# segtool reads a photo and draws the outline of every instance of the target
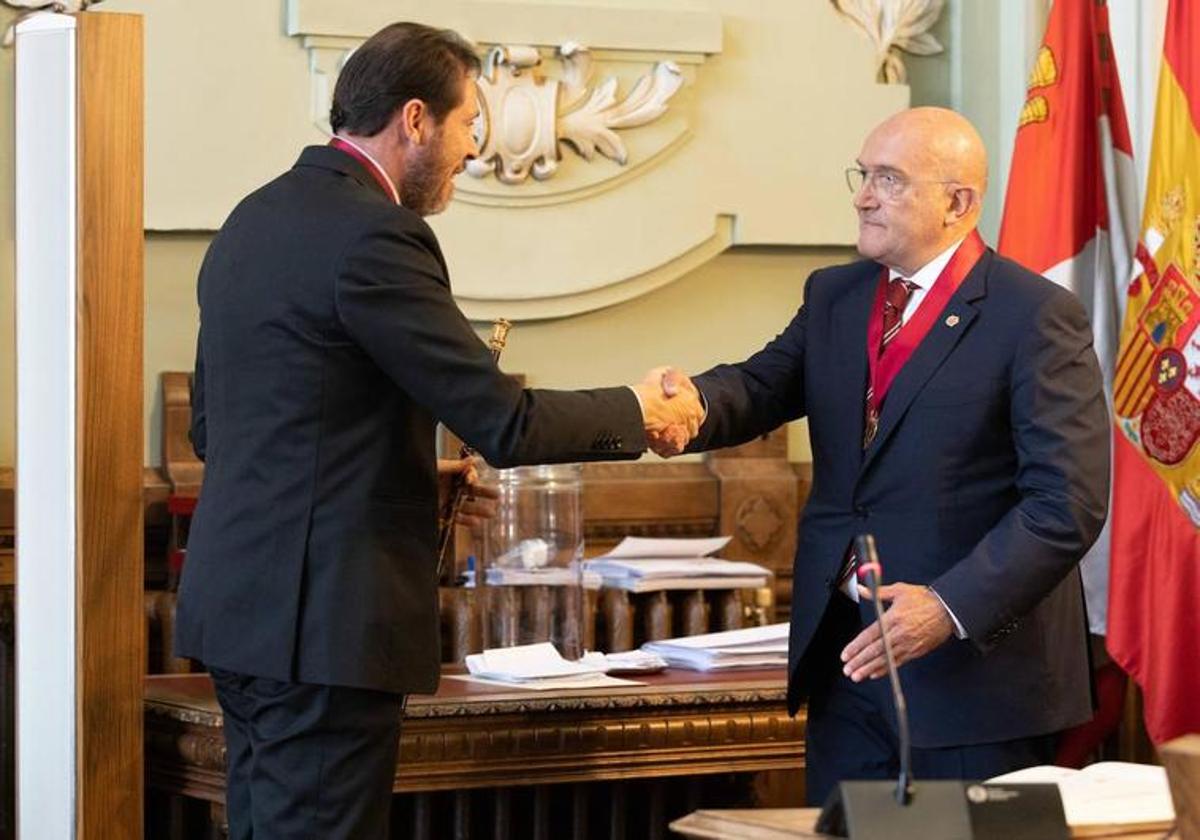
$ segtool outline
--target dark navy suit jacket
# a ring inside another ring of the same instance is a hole
[[[437,491],[434,424],[442,421],[494,465],[638,457],[645,445],[641,414],[635,394],[626,387],[573,392],[524,389],[501,372],[453,300],[441,251],[433,232],[417,214],[395,205],[358,161],[331,147],[309,147],[291,170],[242,200],[211,243],[199,277],[200,329],[193,392],[193,442],[205,465],[203,487],[191,530],[176,623],[176,652],[230,672],[287,680],[403,692],[429,692],[437,685],[440,661],[436,578]]]
[[[916,746],[934,747],[991,742],[1051,732],[1090,718],[1091,701],[1084,604],[1077,563],[1096,538],[1106,517],[1109,479],[1109,420],[1087,315],[1073,294],[988,250],[964,281],[892,385],[882,408],[878,436],[863,450],[867,323],[882,267],[867,261],[816,271],[807,281],[803,305],[783,333],[742,364],[719,366],[695,378],[710,411],[692,450],[737,444],[798,417],[807,416],[813,451],[814,484],[800,524],[791,615],[789,701],[793,713],[806,693],[804,678],[817,656],[835,655],[816,635],[834,580],[853,536],[867,531],[875,535],[887,580],[934,586],[969,634],[901,668]]]

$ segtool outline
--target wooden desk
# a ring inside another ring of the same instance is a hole
[[[801,809],[707,810],[700,810],[673,822],[670,828],[684,837],[700,840],[795,840],[799,838],[821,838],[827,836],[815,833],[814,827],[820,809]]]
[[[418,796],[405,820],[413,819],[412,836],[442,836],[430,822],[432,806],[420,804],[432,792],[453,791],[456,833],[459,823],[496,825],[512,811],[528,810],[507,804],[533,788],[532,814],[543,813],[547,832],[564,796],[535,795],[553,785],[571,784],[576,806],[591,807],[591,816],[569,815],[572,836],[590,836],[585,824],[596,822],[596,798],[578,791],[582,784],[685,777],[695,784],[701,777],[775,770],[797,770],[803,766],[803,716],[793,720],[786,715],[785,680],[783,670],[758,670],[719,675],[672,670],[643,678],[645,685],[603,690],[540,692],[494,687],[445,678],[436,696],[409,698],[393,790]],[[224,745],[221,716],[207,674],[148,676],[145,695],[147,789],[220,805],[224,799]],[[644,798],[650,813],[642,816],[623,793],[603,800],[608,822],[646,818],[648,825],[665,827],[668,820],[709,804],[693,783],[690,793]],[[482,806],[465,795],[470,790],[511,791]],[[629,837],[650,837],[661,833],[631,825]],[[621,833],[608,824],[604,835],[622,837]]]
[[[813,829],[820,809],[777,808],[773,809],[699,810],[671,823],[670,828],[684,837],[699,840],[807,840],[811,838],[825,838],[829,835],[819,834]],[[1101,840],[1163,840],[1163,831],[1147,833],[1105,833],[1095,829],[1072,833],[1073,837]]]

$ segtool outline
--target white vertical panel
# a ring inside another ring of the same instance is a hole
[[[29,18],[17,28],[15,73],[17,438],[16,467],[17,598],[16,605],[17,782],[18,836],[22,840],[68,840],[75,835],[76,755],[76,681],[75,592],[77,550],[76,417],[76,46],[74,18],[46,13]]]
[[[1112,36],[1132,138],[1138,175],[1139,195],[1144,195],[1157,94],[1158,75],[1161,62],[1167,5],[1168,0],[1108,0]]]

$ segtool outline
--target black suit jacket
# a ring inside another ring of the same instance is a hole
[[[709,415],[693,448],[733,445],[794,418],[807,415],[813,450],[814,484],[801,521],[792,603],[789,700],[794,712],[805,693],[804,676],[837,652],[816,634],[836,577],[852,537],[866,531],[876,536],[886,580],[933,585],[963,624],[970,640],[953,639],[929,655],[900,668],[917,746],[932,747],[997,741],[1049,732],[1084,721],[1091,713],[1084,605],[1077,563],[1097,537],[1107,512],[1110,425],[1086,314],[1074,295],[989,250],[970,273],[896,379],[883,404],[877,438],[862,450],[867,326],[881,267],[870,261],[815,272],[806,285],[804,304],[784,332],[744,363],[716,367],[695,380],[708,401]],[[874,620],[869,603],[860,605],[864,621]]]
[[[637,398],[626,387],[573,392],[522,389],[498,368],[452,299],[443,258],[433,232],[419,216],[392,203],[358,161],[331,147],[309,147],[291,170],[242,200],[211,243],[199,277],[200,328],[193,394],[193,441],[206,469],[180,589],[175,644],[178,653],[230,671],[273,678],[405,692],[429,692],[438,684],[439,656],[435,552],[437,502],[435,424],[440,420],[497,467],[544,462],[635,458],[645,446]]]

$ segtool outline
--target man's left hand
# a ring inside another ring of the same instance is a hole
[[[447,498],[452,489],[455,479],[461,475],[461,479],[466,485],[466,493],[456,519],[457,524],[471,528],[478,527],[496,514],[499,493],[495,488],[480,484],[477,466],[477,458],[455,459],[438,459],[439,503]]]
[[[946,608],[938,597],[928,587],[902,583],[879,586],[880,600],[890,604],[886,611],[888,636],[897,667],[925,655],[943,644],[953,633],[953,624]],[[843,672],[855,682],[883,677],[888,673],[879,622],[876,621],[866,628],[844,648],[840,658],[844,664]],[[860,597],[871,599],[871,591],[859,585]]]

